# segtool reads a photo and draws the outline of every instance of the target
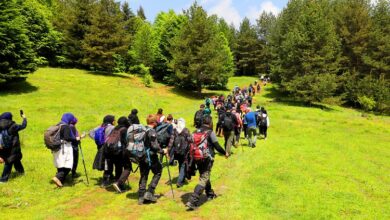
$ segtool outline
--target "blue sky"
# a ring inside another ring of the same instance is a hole
[[[248,17],[253,23],[262,11],[266,11],[275,13],[279,13],[289,0],[198,0],[198,3],[203,6],[205,10],[207,10],[209,14],[216,14],[221,17],[222,17],[229,23],[233,23],[237,28],[244,17]],[[144,9],[146,16],[149,21],[154,21],[155,16],[161,11],[167,11],[171,9],[175,10],[177,13],[181,13],[183,9],[188,9],[195,0],[121,0],[121,2],[127,1],[135,13],[141,4]]]

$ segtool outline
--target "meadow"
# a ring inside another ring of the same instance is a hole
[[[197,176],[181,189],[174,188],[174,200],[167,184],[168,174],[165,167],[156,193],[161,195],[157,204],[137,206],[138,173],[130,175],[129,180],[132,190],[118,195],[112,188],[103,189],[99,187],[102,173],[92,169],[92,163],[97,149],[92,139],[86,138],[81,142],[91,184],[86,184],[81,158],[78,171],[82,176],[58,190],[50,181],[56,171],[53,165],[52,156],[43,143],[43,131],[50,126],[59,122],[63,113],[72,111],[79,120],[77,127],[79,131],[87,131],[99,125],[106,114],[114,114],[117,118],[128,115],[133,108],[138,108],[140,121],[144,122],[147,114],[154,113],[161,107],[165,114],[171,113],[176,118],[183,117],[192,131],[193,115],[203,101],[192,93],[183,91],[155,82],[152,88],[146,88],[138,77],[126,74],[108,75],[74,69],[42,68],[28,77],[27,81],[8,85],[0,84],[0,112],[11,111],[16,122],[20,123],[19,109],[23,109],[28,119],[28,128],[20,133],[22,143],[23,163],[26,172],[24,176],[14,176],[7,184],[0,184],[0,219],[278,219],[390,219],[390,117],[369,114],[366,118],[358,111],[342,107],[322,105],[305,106],[298,103],[284,100],[271,85],[267,85],[253,102],[267,108],[270,118],[269,138],[265,141],[259,137],[256,148],[248,148],[246,140],[241,139],[242,146],[233,149],[234,154],[228,159],[218,155],[210,179],[219,198],[203,204],[197,211],[187,212],[184,205],[197,182]],[[248,85],[256,79],[252,77],[231,77],[228,87]],[[205,90],[204,95],[226,93],[229,91],[213,91]],[[177,167],[170,167],[173,176],[177,176]]]

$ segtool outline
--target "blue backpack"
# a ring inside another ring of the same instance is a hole
[[[12,147],[12,139],[8,132],[8,129],[4,129],[0,131],[0,149],[7,149],[11,147]]]
[[[101,146],[105,143],[105,132],[106,126],[102,127],[100,127],[96,130],[94,138],[96,145]]]

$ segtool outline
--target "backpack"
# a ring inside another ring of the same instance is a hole
[[[138,164],[146,155],[146,149],[144,145],[144,142],[147,131],[151,128],[147,128],[140,124],[132,124],[127,131],[127,136],[128,144],[126,150],[129,152],[131,161]]]
[[[208,140],[207,140],[210,134],[210,132],[209,131],[205,131],[203,132],[199,130],[198,130],[192,134],[193,141],[190,146],[190,156],[194,161],[205,159],[211,157],[211,156],[208,145]]]
[[[118,129],[114,129],[111,133],[107,138],[104,144],[104,154],[106,155],[113,156],[120,155],[118,154],[122,153],[123,147],[121,141],[121,132],[127,128],[121,127],[123,128]]]
[[[202,110],[198,110],[195,115],[195,125],[200,126],[202,125],[203,117],[203,112]]]
[[[233,119],[232,118],[231,114],[226,114],[223,121],[223,129],[226,131],[232,131],[234,127]]]
[[[259,125],[263,127],[267,126],[267,116],[268,118],[267,114],[263,113],[261,113],[259,119],[260,117],[259,124]]]
[[[105,134],[106,126],[102,126],[98,128],[95,132],[94,138],[96,145],[100,146],[104,145],[105,141]]]
[[[8,129],[4,129],[0,131],[0,149],[7,149],[12,147],[12,138],[10,134],[8,133]]]
[[[46,147],[52,151],[57,151],[61,149],[61,144],[60,131],[63,124],[60,124],[49,127],[44,133],[44,140]]]
[[[178,133],[176,129],[175,132],[175,138],[173,144],[174,153],[178,155],[184,156],[187,154],[190,140],[189,141],[190,137],[189,132],[187,128],[186,128],[180,133]]]
[[[168,132],[168,128],[172,125],[168,123],[163,123],[158,126],[157,126],[156,130],[157,134],[157,139],[159,144],[164,147],[167,146],[170,138],[170,134]]]

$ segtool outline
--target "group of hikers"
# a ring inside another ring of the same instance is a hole
[[[155,191],[161,177],[163,168],[163,161],[165,157],[167,168],[178,164],[179,174],[176,185],[179,189],[199,170],[200,179],[186,205],[189,210],[195,210],[199,205],[199,198],[205,192],[209,201],[217,197],[210,183],[210,175],[215,157],[215,150],[227,158],[232,154],[231,147],[239,144],[241,131],[243,131],[250,147],[255,147],[257,136],[256,127],[259,127],[259,131],[266,139],[269,122],[266,109],[257,106],[257,110],[251,110],[253,96],[261,90],[260,84],[256,82],[248,87],[241,89],[237,86],[226,98],[222,95],[217,97],[207,98],[205,102],[195,114],[194,119],[195,131],[191,133],[186,126],[186,121],[182,118],[174,119],[171,114],[165,116],[162,109],[158,109],[157,114],[151,114],[146,117],[146,125],[142,125],[138,117],[138,109],[133,109],[128,117],[123,116],[116,119],[115,115],[106,115],[103,119],[101,124],[89,132],[89,136],[95,141],[97,151],[92,168],[103,171],[101,187],[107,187],[111,186],[119,193],[127,191],[129,187],[126,183],[131,172],[140,171],[140,176],[138,192],[138,205],[157,202]],[[64,185],[67,176],[71,173],[73,179],[78,177],[77,169],[81,140],[87,135],[79,133],[76,127],[78,120],[72,113],[65,113],[58,124],[52,126],[45,131],[44,138],[46,147],[52,151],[55,166],[58,170],[52,180],[55,185],[60,188]],[[6,182],[10,175],[13,165],[18,173],[24,174],[24,170],[21,161],[22,157],[18,132],[27,127],[27,119],[21,111],[23,122],[21,126],[12,121],[12,114],[7,112],[0,115],[0,163],[5,163],[4,169],[0,182]],[[210,107],[211,102],[218,114],[218,120],[215,133],[213,127],[213,120]],[[225,140],[224,149],[219,143],[217,137],[223,133]],[[150,171],[153,175],[151,180],[147,186]],[[172,188],[172,181],[170,176],[170,183]]]

